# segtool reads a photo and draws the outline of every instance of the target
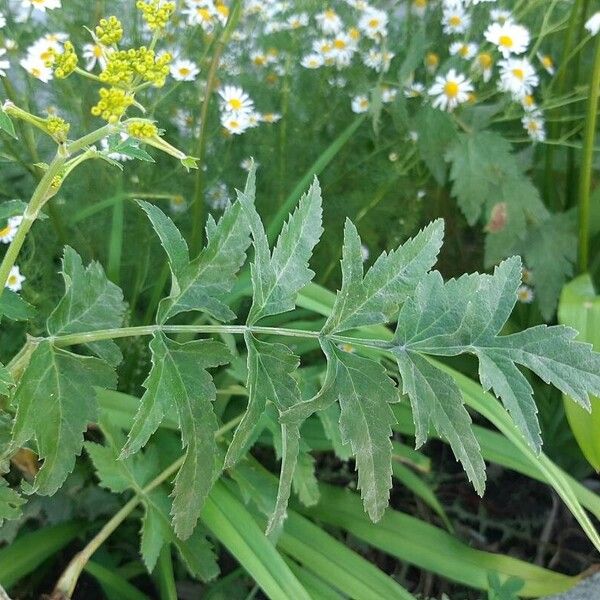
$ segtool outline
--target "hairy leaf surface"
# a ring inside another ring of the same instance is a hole
[[[271,256],[265,229],[254,206],[253,187],[249,188],[252,192],[238,194],[251,229],[255,250],[255,258],[251,268],[253,288],[253,304],[247,319],[248,324],[253,324],[263,317],[282,313],[295,309],[297,292],[312,280],[314,272],[308,268],[308,263],[323,231],[322,226],[322,204],[320,187],[316,178],[308,191],[303,195],[296,210],[284,225]],[[250,177],[254,177],[254,171]]]
[[[66,246],[64,250],[61,273],[65,283],[65,293],[47,320],[47,328],[50,335],[56,336],[121,327],[126,307],[121,289],[116,285],[108,280],[102,267],[98,262],[94,261],[84,268],[81,258],[71,247]],[[88,344],[91,351],[112,364],[120,364],[122,356],[119,349],[114,342],[107,340]]]
[[[348,219],[345,225],[342,263],[342,286],[337,295],[332,312],[323,329],[323,333],[330,334],[362,326],[386,323],[395,317],[400,306],[413,292],[419,280],[428,272],[435,262],[442,243],[443,233],[443,220],[438,220],[433,222],[414,237],[395,250],[382,254],[364,276],[360,237],[355,226]]]
[[[214,437],[218,427],[218,422],[213,410],[212,404],[216,397],[216,389],[210,375],[206,369],[226,364],[231,360],[231,354],[224,344],[211,340],[200,340],[180,344],[169,339],[162,332],[157,332],[150,344],[152,355],[152,369],[144,384],[146,389],[127,442],[123,449],[122,456],[126,457],[142,448],[167,414],[177,413],[184,446],[186,450],[186,458],[175,480],[173,508],[173,525],[178,536],[185,538],[192,534],[205,499],[219,471],[217,449]]]
[[[6,367],[0,363],[0,395],[7,395],[9,391],[10,386],[14,384],[12,377],[10,373]]]
[[[218,568],[211,546],[199,528],[184,541],[175,534],[169,519],[169,513],[171,506],[166,490],[160,486],[147,493],[144,488],[160,471],[157,448],[153,447],[141,454],[122,459],[118,458],[119,448],[123,446],[124,439],[121,431],[106,423],[102,423],[102,429],[105,435],[105,445],[88,442],[84,445],[91,458],[101,485],[116,493],[120,493],[130,489],[139,495],[145,511],[142,521],[140,549],[144,563],[149,572],[153,571],[162,547],[169,543],[175,546],[191,574],[203,580],[210,580],[218,574]]]
[[[373,521],[380,520],[389,501],[389,493],[392,483],[392,470],[391,466],[392,450],[391,440],[392,426],[396,421],[389,404],[399,401],[398,391],[394,383],[387,375],[384,368],[377,362],[341,350],[329,342],[323,340],[323,349],[334,372],[335,385],[328,388],[326,394],[330,401],[338,401],[341,409],[339,424],[343,443],[350,445],[355,456],[358,473],[358,482],[365,509]]]
[[[574,341],[576,331],[562,326],[547,327],[543,325],[510,335],[499,335],[516,302],[516,292],[521,280],[521,260],[513,257],[496,268],[493,275],[468,275],[444,283],[439,273],[432,273],[420,283],[413,298],[405,303],[400,313],[393,351],[399,361],[407,360],[414,353],[444,356],[471,353],[479,358],[479,371],[481,383],[486,390],[492,390],[502,401],[532,448],[539,452],[541,439],[531,385],[516,365],[524,366],[584,406],[589,406],[588,393],[598,394],[600,390],[600,355],[593,353],[590,345]],[[421,431],[426,431],[423,420]],[[415,418],[419,422],[419,410]]]
[[[28,441],[33,439],[37,442],[38,453],[44,463],[37,475],[32,490],[42,495],[53,495],[74,467],[76,455],[80,454],[83,443],[83,434],[89,422],[93,422],[96,416],[95,387],[114,388],[116,384],[115,373],[109,365],[98,358],[79,356],[54,347],[49,341],[43,341],[36,348],[15,392],[14,403],[17,408],[10,447],[11,452],[21,447]]]
[[[237,273],[246,259],[246,251],[250,243],[249,231],[240,203],[235,203],[227,208],[217,225],[212,220],[207,227],[207,244],[198,257],[190,262],[187,244],[170,218],[154,205],[140,201],[139,203],[150,219],[167,254],[171,271],[172,283],[170,295],[161,301],[158,312],[158,322],[163,323],[180,313],[194,311],[206,312],[216,319],[222,321],[232,320],[236,316],[224,301],[235,283]]]
[[[248,353],[248,408],[234,435],[225,460],[225,468],[233,466],[241,457],[247,449],[260,418],[264,411],[267,402],[272,402],[280,412],[302,401],[298,383],[294,376],[299,364],[299,359],[284,344],[262,342],[248,332],[245,336]],[[284,521],[298,455],[300,438],[299,429],[295,424],[281,424],[282,448],[282,461],[280,483],[276,506],[267,528],[269,533],[278,531]]]

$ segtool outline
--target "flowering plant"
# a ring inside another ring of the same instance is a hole
[[[455,582],[457,594],[474,587],[502,599],[553,593],[573,585],[573,577],[520,558],[485,553],[460,541],[440,500],[419,473],[431,471],[428,438],[448,445],[477,498],[486,490],[486,459],[552,486],[597,551],[600,536],[584,508],[600,516],[600,499],[560,468],[598,466],[593,407],[600,392],[600,358],[586,325],[598,303],[592,282],[600,265],[589,257],[596,233],[590,197],[600,73],[599,15],[588,15],[586,2],[553,0],[542,14],[540,0],[411,0],[407,2],[234,0],[124,0],[93,3],[97,22],[88,29],[88,1],[8,0],[0,16],[0,74],[5,94],[0,110],[4,186],[0,191],[0,521],[0,540],[15,542],[0,551],[0,585],[13,589],[60,548],[66,554],[40,586],[54,586],[53,598],[73,598],[89,574],[108,597],[137,597],[150,588],[171,599],[185,580],[210,595],[259,587],[270,598],[352,597],[410,598],[431,591],[413,577],[378,568],[342,536],[345,531],[401,561]],[[431,512],[434,525],[400,512],[395,481],[403,483]],[[567,429],[554,419],[562,395],[573,431],[565,446],[586,456],[567,461],[560,445]],[[591,86],[580,84],[575,68],[592,72]],[[140,537],[132,545],[131,524],[141,519]],[[576,267],[588,274],[566,286]],[[64,504],[64,515],[56,520],[52,502]],[[571,187],[574,175],[581,177],[577,199]],[[81,515],[99,527],[81,528]],[[555,462],[541,451],[544,437]]]

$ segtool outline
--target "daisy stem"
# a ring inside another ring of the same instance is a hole
[[[38,216],[40,211],[51,195],[51,189],[53,180],[60,172],[66,159],[58,153],[51,163],[38,184],[24,213],[23,218],[14,238],[10,244],[0,266],[0,296],[1,296],[8,281],[10,273],[16,261],[27,234]]]
[[[587,272],[589,257],[589,228],[592,174],[594,154],[594,146],[596,130],[598,101],[600,93],[600,36],[597,36],[589,95],[588,106],[584,136],[583,150],[579,186],[579,272]]]
[[[205,216],[204,189],[205,174],[204,169],[204,162],[206,153],[208,112],[212,95],[217,82],[217,72],[222,54],[240,18],[242,5],[241,0],[234,0],[230,10],[230,16],[221,35],[216,43],[206,82],[205,94],[199,120],[200,131],[195,156],[198,160],[199,167],[196,173],[194,194],[192,202],[192,221],[191,248],[193,254],[197,253],[202,245]]]

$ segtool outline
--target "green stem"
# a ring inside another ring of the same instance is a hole
[[[589,257],[589,230],[591,187],[596,129],[598,100],[600,93],[600,35],[596,42],[596,46],[591,79],[584,139],[579,188],[579,272],[587,272]]]
[[[202,245],[205,214],[204,192],[205,168],[204,162],[206,151],[208,123],[208,113],[213,92],[217,83],[217,71],[222,54],[240,18],[242,5],[241,0],[234,0],[227,23],[219,39],[217,40],[207,78],[204,101],[201,110],[199,123],[200,131],[195,156],[198,160],[198,169],[196,173],[194,194],[192,204],[192,222],[191,249],[193,255],[197,253]]]
[[[159,475],[143,488],[137,491],[135,496],[128,502],[111,518],[85,547],[82,551],[75,555],[61,576],[55,587],[52,597],[65,597],[70,598],[74,591],[79,577],[85,566],[95,552],[133,511],[147,494],[162,484],[178,471],[185,459],[184,455],[162,471]],[[240,415],[228,422],[215,432],[215,439],[219,439],[238,424],[243,415]]]
[[[15,263],[22,247],[27,234],[33,225],[46,201],[51,197],[52,193],[51,188],[54,177],[59,174],[65,162],[65,158],[57,154],[38,184],[26,209],[21,223],[14,238],[9,247],[0,265],[0,296],[2,295],[11,270]]]

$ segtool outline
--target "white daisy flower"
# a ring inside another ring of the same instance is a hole
[[[305,68],[312,69],[316,69],[321,67],[324,63],[324,59],[322,55],[317,53],[313,53],[306,55],[302,58],[301,62],[301,66]]]
[[[27,56],[26,58],[21,60],[20,65],[32,76],[46,83],[53,79],[53,72],[51,66],[49,66],[42,59],[32,56]]]
[[[250,157],[246,157],[248,158],[245,158],[241,161],[240,166],[244,171],[249,172],[253,165],[257,168],[261,165]]]
[[[280,113],[267,112],[269,113],[264,113],[260,115],[259,116],[259,120],[264,123],[273,124],[281,120],[282,116]]]
[[[218,91],[221,100],[222,110],[228,113],[232,116],[246,115],[253,111],[254,107],[254,103],[250,97],[242,88],[237,86],[226,85]]]
[[[236,114],[232,113],[225,113],[221,118],[221,124],[228,132],[234,135],[242,135],[250,126],[248,119],[247,114],[241,113]]]
[[[434,84],[429,90],[429,95],[435,97],[432,103],[433,107],[448,111],[452,111],[459,105],[467,101],[473,89],[471,81],[464,75],[455,71],[455,69],[451,69],[445,76],[437,76]]]
[[[192,61],[184,59],[178,59],[170,65],[170,73],[173,78],[178,81],[183,81],[187,82],[195,80],[200,71],[197,65]]]
[[[21,0],[22,7],[26,9],[30,9],[31,8],[45,12],[47,10],[53,10],[57,8],[61,8],[61,0]]]
[[[327,35],[337,34],[342,29],[343,21],[335,11],[335,10],[329,8],[324,11],[316,15],[315,19],[320,30]]]
[[[593,36],[597,35],[600,31],[600,10],[599,12],[594,13],[590,19],[589,18],[585,24],[586,30]]]
[[[413,82],[404,89],[404,96],[407,98],[413,98],[420,97],[424,95],[426,91],[425,85],[419,82]]]
[[[188,4],[185,8],[182,9],[181,14],[186,17],[188,26],[201,26],[202,30],[207,33],[211,33],[214,29],[215,25],[214,12],[214,6],[211,1],[210,6],[206,3],[195,5]]]
[[[298,29],[307,26],[309,22],[308,14],[304,13],[297,14],[293,14],[288,17],[286,22],[289,29]]]
[[[386,37],[387,33],[388,15],[383,11],[374,8],[370,8],[364,12],[359,21],[358,24],[359,29],[369,38],[375,40]]]
[[[417,16],[422,17],[425,15],[428,5],[428,0],[412,0],[412,8],[414,12]]]
[[[369,108],[370,104],[368,97],[365,95],[359,95],[352,98],[351,107],[353,112],[358,114],[367,112]]]
[[[450,45],[449,51],[452,56],[458,56],[463,59],[470,60],[474,57],[477,52],[478,48],[477,44],[473,43],[463,42],[455,42]]]
[[[6,20],[5,16],[1,13],[0,14],[0,29],[4,28],[6,25]]]
[[[495,22],[500,24],[504,24],[512,21],[512,14],[510,11],[503,9],[492,9],[490,12],[490,18],[492,22]]]
[[[7,280],[5,284],[5,288],[7,288],[13,292],[19,292],[22,288],[22,284],[26,279],[20,272],[19,267],[16,265],[11,268]]]
[[[554,75],[556,70],[553,60],[551,56],[542,54],[538,52],[537,57],[545,71],[551,75]]]
[[[82,51],[82,56],[86,62],[86,71],[92,71],[95,67],[97,63],[102,70],[107,66],[106,49],[103,45],[96,43],[88,43],[83,46]]]
[[[397,91],[395,88],[383,87],[381,91],[381,101],[385,104],[393,102],[397,96]]]
[[[530,33],[526,28],[520,25],[509,22],[505,22],[504,24],[494,23],[488,26],[484,34],[486,40],[497,46],[504,58],[508,58],[512,54],[522,54],[526,51],[530,41]]]
[[[442,24],[444,33],[451,34],[465,33],[469,27],[471,22],[471,17],[464,9],[461,4],[457,4],[457,5],[444,8],[443,13]]]
[[[224,182],[218,182],[207,191],[206,200],[210,207],[216,210],[225,210],[230,204],[229,190]]]
[[[11,243],[16,235],[18,229],[23,219],[23,216],[15,216],[8,219],[6,227],[0,228],[0,243],[7,244]]]
[[[531,94],[534,88],[538,86],[539,82],[539,78],[530,62],[526,59],[507,59],[499,62],[500,74],[499,88],[503,91],[511,93],[515,98],[519,99],[528,94]]]
[[[171,198],[169,202],[170,211],[176,214],[180,214],[186,212],[188,207],[184,197],[180,195],[176,195]]]
[[[517,291],[517,297],[519,302],[529,304],[534,301],[534,294],[532,289],[526,285],[521,285]]]
[[[536,142],[545,141],[546,137],[545,124],[541,113],[537,112],[533,112],[525,115],[522,119],[522,123],[524,128],[527,132],[532,141]]]
[[[489,82],[492,76],[494,62],[491,54],[487,52],[481,52],[477,57],[474,64],[474,69],[481,74],[484,82]]]
[[[331,42],[331,48],[329,55],[334,60],[337,67],[340,68],[346,67],[350,64],[353,55],[356,50],[356,46],[354,41],[347,33],[339,32]]]
[[[363,56],[363,60],[364,64],[379,73],[386,73],[389,69],[392,60],[395,55],[388,51],[382,51],[375,47],[370,49],[367,54]]]
[[[538,110],[538,107],[535,101],[535,98],[530,94],[525,94],[520,100],[522,106],[526,112],[533,112]]]

